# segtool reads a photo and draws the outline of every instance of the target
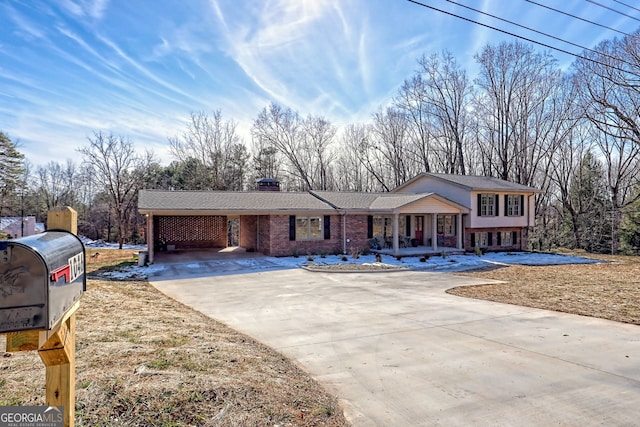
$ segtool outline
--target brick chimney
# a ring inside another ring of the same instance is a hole
[[[256,189],[259,191],[280,191],[279,181],[275,179],[269,178],[262,178],[256,182]]]

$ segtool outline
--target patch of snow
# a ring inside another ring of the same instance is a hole
[[[432,256],[421,262],[422,257],[404,257],[398,260],[395,256],[382,255],[383,263],[376,262],[375,255],[361,255],[356,259],[348,255],[345,262],[341,256],[312,257],[312,259],[305,257],[265,257],[231,260],[225,260],[194,262],[185,263],[184,268],[191,270],[207,269],[213,262],[216,266],[216,270],[231,272],[266,270],[274,268],[297,268],[307,265],[359,264],[376,266],[395,267],[404,267],[415,271],[457,272],[477,269],[489,266],[530,265],[534,266],[597,263],[602,261],[585,257],[556,254],[520,252],[506,253],[489,253],[479,256],[472,254],[460,255]],[[132,265],[124,270],[118,271],[104,272],[100,276],[114,279],[130,279],[143,280],[155,275],[162,274],[166,267],[161,264],[152,264],[147,266]]]

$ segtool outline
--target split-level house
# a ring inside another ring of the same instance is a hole
[[[387,193],[311,191],[303,192],[280,192],[275,180],[261,180],[257,192],[141,190],[139,196],[139,212],[147,216],[147,236],[149,259],[152,263],[155,251],[212,248],[236,246],[274,256],[282,256],[330,253],[350,253],[367,249],[402,255],[410,247],[413,253],[439,253],[445,249],[462,251],[487,250],[525,250],[527,246],[527,232],[534,223],[534,196],[539,190],[495,178],[446,174],[423,173]]]

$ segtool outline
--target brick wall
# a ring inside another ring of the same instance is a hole
[[[174,245],[176,249],[188,249],[222,247],[226,247],[227,235],[227,220],[226,216],[160,216],[154,218],[155,231],[154,235],[156,239],[155,246],[159,246],[162,239],[167,245]]]
[[[257,247],[257,216],[240,216],[240,238],[239,243],[241,247],[245,248],[249,251],[255,251]]]
[[[367,236],[367,228],[368,226],[367,215],[347,215],[345,219],[346,219],[345,227],[346,231],[346,236],[349,241],[347,243],[347,253],[351,253],[357,250],[361,252],[369,249],[369,244]]]
[[[270,221],[270,217],[262,215],[256,218],[257,226],[257,237],[258,241],[257,246],[257,251],[266,255],[270,255],[270,228],[271,224]]]
[[[301,240],[289,241],[289,215],[273,215],[266,217],[260,217],[260,247],[259,251],[266,255],[275,256],[307,255],[338,253],[342,253],[341,227],[340,216],[335,215],[330,216],[330,239],[308,240]]]

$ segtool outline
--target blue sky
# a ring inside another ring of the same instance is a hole
[[[249,142],[249,128],[260,111],[272,101],[288,106],[302,114],[322,115],[337,125],[368,121],[374,111],[389,102],[405,78],[414,74],[418,57],[448,49],[474,78],[475,67],[473,57],[486,43],[495,44],[513,37],[401,0],[0,0],[0,130],[8,134],[33,165],[43,165],[50,161],[80,160],[75,149],[84,145],[94,130],[129,138],[139,150],[150,148],[165,165],[170,161],[167,138],[181,134],[191,112],[221,110],[224,118],[237,121],[241,135]],[[525,0],[459,0],[455,1],[589,48],[620,34],[544,8]],[[640,11],[623,5],[633,1],[598,0],[596,4],[587,0],[535,1],[630,34],[640,26]],[[425,0],[421,2],[574,52],[581,50],[484,16],[444,0]],[[562,66],[568,66],[574,58],[552,51]],[[632,16],[613,12],[601,4]]]

